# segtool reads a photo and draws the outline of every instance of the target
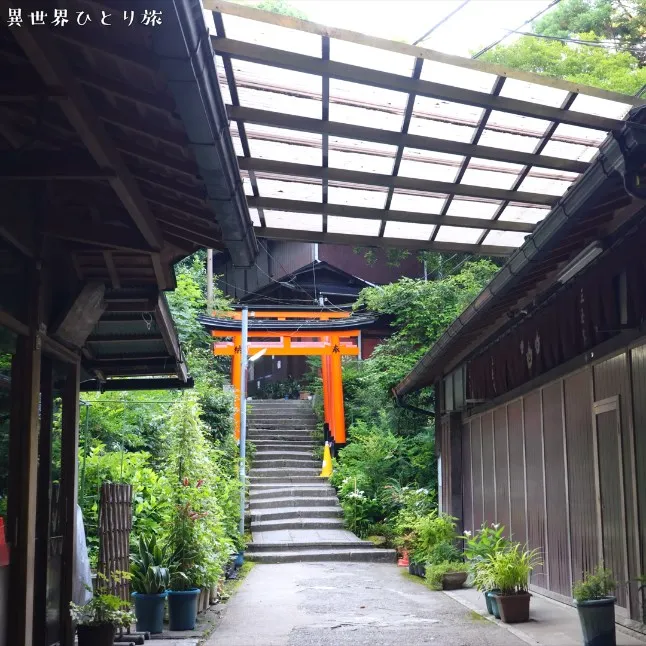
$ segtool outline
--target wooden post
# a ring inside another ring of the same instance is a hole
[[[15,357],[12,369],[12,412],[10,428],[11,440],[11,464],[15,475],[12,479],[10,494],[12,515],[9,536],[12,547],[10,576],[9,617],[7,643],[13,646],[33,646],[35,547],[37,506],[38,435],[39,401],[41,369],[41,351],[43,330],[43,290],[41,264],[35,262],[30,266],[28,321],[28,335],[18,337]]]
[[[49,543],[50,540],[52,439],[53,407],[53,371],[52,360],[43,356],[41,364],[41,415],[38,448],[38,480],[36,534],[35,578],[34,625],[33,638],[35,644],[46,644],[46,625],[47,603],[47,579]]]
[[[340,349],[340,340],[338,335],[331,336],[332,348],[332,354],[330,357],[331,378],[330,382],[333,417],[333,434],[336,445],[344,445],[346,441],[345,419],[343,395],[342,368],[342,357]]]
[[[235,439],[240,441],[241,417],[241,385],[242,373],[241,334],[233,334],[234,346],[234,353],[232,357],[232,382],[235,394],[234,415],[234,421]]]
[[[462,429],[461,416],[458,414],[450,414],[448,429],[449,431],[450,459],[450,463],[445,463],[447,469],[450,469],[450,477],[448,481],[450,489],[447,493],[447,498],[450,508],[449,513],[458,518],[458,533],[461,534],[464,528],[463,513],[463,489],[462,484],[463,480],[462,467]]]
[[[63,535],[62,572],[60,601],[61,631],[61,646],[74,646],[74,628],[69,611],[69,604],[72,599],[74,580],[75,543],[76,527],[76,509],[78,490],[78,464],[80,363],[68,364],[65,383],[62,395],[62,434],[61,457],[61,481],[60,488]]]

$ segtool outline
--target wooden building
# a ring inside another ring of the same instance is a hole
[[[464,530],[478,529],[482,523],[502,522],[509,536],[543,552],[544,565],[532,575],[532,589],[570,604],[573,584],[603,560],[618,580],[618,621],[644,630],[638,578],[646,569],[646,249],[646,109],[635,108],[625,127],[607,138],[595,160],[488,285],[395,389],[399,397],[425,386],[434,386],[442,509],[460,518]]]
[[[14,646],[73,644],[74,636],[68,608],[72,594],[77,470],[79,392],[83,390],[183,388],[192,385],[163,292],[175,288],[173,264],[202,246],[227,251],[238,264],[252,265],[257,249],[213,65],[203,64],[213,56],[199,1],[176,0],[162,3],[162,23],[145,25],[135,3],[133,24],[126,23],[119,3],[65,2],[69,23],[59,27],[50,24],[54,11],[46,12],[46,25],[31,26],[31,3],[0,2],[2,21],[0,28],[0,167],[0,405],[0,442],[9,480],[0,479],[0,514],[6,522],[1,538],[10,547],[10,566],[0,568],[0,640]],[[54,398],[62,399],[62,446],[52,443]],[[7,18],[21,9],[22,24],[9,27]],[[113,26],[100,25],[106,13]],[[60,463],[60,474],[51,465]]]

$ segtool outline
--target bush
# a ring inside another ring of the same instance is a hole
[[[588,573],[584,576],[583,580],[576,583],[573,587],[573,597],[578,602],[603,599],[611,596],[616,587],[616,582],[613,577],[612,571],[599,565],[594,573]]]
[[[538,550],[527,550],[519,543],[513,543],[491,555],[484,563],[492,589],[499,589],[503,595],[511,595],[527,592],[529,577],[533,569],[541,564]]]
[[[442,590],[442,580],[444,575],[453,572],[468,572],[468,565],[462,561],[455,561],[447,560],[427,565],[425,572],[425,579],[428,586],[434,590]]]

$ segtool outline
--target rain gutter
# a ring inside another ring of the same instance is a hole
[[[400,399],[409,393],[431,384],[434,379],[439,376],[440,362],[446,358],[463,329],[493,305],[496,297],[505,290],[530,263],[555,241],[570,219],[578,216],[581,208],[593,197],[600,184],[613,173],[625,174],[628,159],[637,147],[643,146],[646,133],[643,125],[628,122],[621,131],[608,137],[600,147],[598,155],[588,169],[556,204],[546,219],[541,222],[520,249],[516,250],[497,274],[475,299],[449,327],[428,352],[420,360],[411,371],[392,391]],[[631,111],[630,117],[634,119],[644,111],[643,105]]]
[[[229,131],[228,119],[220,91],[215,66],[215,57],[199,0],[173,0],[174,14],[164,15],[164,25],[153,30],[153,48],[160,58],[160,68],[165,76],[188,136],[189,146],[193,152],[207,191],[207,201],[222,231],[223,240],[230,253],[234,266],[252,267],[259,252]]]

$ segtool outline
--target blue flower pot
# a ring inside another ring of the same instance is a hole
[[[136,619],[136,630],[142,632],[159,633],[163,633],[163,624],[165,601],[167,597],[167,593],[155,594],[147,594],[133,593]]]
[[[234,562],[236,568],[237,568],[241,567],[244,563],[244,552],[240,551],[236,556]]]
[[[500,614],[497,600],[495,595],[500,591],[498,590],[493,590],[485,592],[486,603],[489,613],[493,615],[495,618],[500,619]]]
[[[197,607],[200,591],[198,588],[185,591],[168,591],[169,617],[169,630],[174,631],[194,630],[195,626],[197,613]]]
[[[584,643],[585,646],[616,646],[615,617],[615,597],[606,597],[608,598],[577,602],[576,603],[582,630]]]

